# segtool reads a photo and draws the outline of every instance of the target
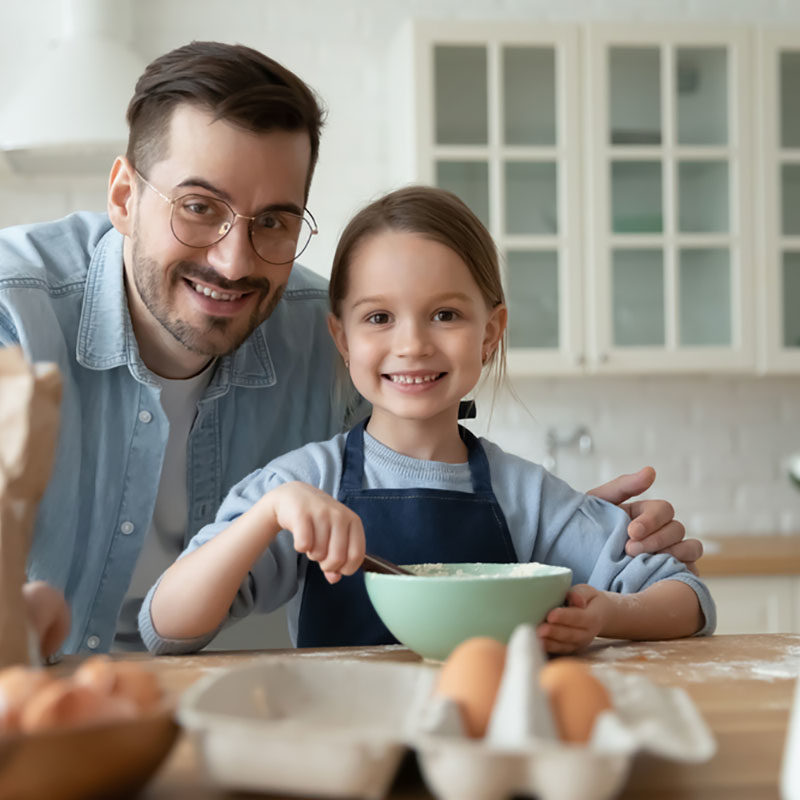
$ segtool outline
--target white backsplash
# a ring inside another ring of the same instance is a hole
[[[556,472],[574,487],[585,490],[611,478],[651,464],[657,471],[656,485],[646,496],[668,498],[692,535],[740,533],[800,533],[800,491],[790,483],[786,470],[787,457],[800,451],[800,377],[618,377],[542,378],[511,378],[518,400],[505,390],[498,394],[493,410],[491,391],[485,388],[479,399],[479,419],[469,427],[487,435],[511,452],[541,463],[547,454],[545,439],[549,426],[566,437],[579,425],[587,426],[593,441],[593,451],[581,456],[576,445],[559,451]]]

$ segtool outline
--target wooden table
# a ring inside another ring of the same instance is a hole
[[[583,657],[590,662],[644,675],[657,684],[683,687],[690,694],[717,739],[718,751],[711,761],[699,765],[679,764],[641,755],[635,759],[630,779],[621,797],[627,800],[678,800],[682,798],[741,800],[774,800],[779,797],[778,785],[784,740],[796,679],[800,672],[800,635],[742,635],[641,643],[598,641]],[[182,736],[169,758],[141,796],[147,800],[190,798],[194,800],[220,800],[259,796],[225,791],[208,784],[188,737]],[[151,659],[140,655],[158,672],[166,688],[177,693],[211,671],[291,652],[300,659],[307,650],[260,653],[220,653]],[[416,655],[398,648],[355,648],[330,650],[329,658],[386,661],[416,661]],[[390,794],[391,800],[412,800],[431,797],[412,765],[401,773]]]

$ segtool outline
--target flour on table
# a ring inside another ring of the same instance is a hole
[[[675,677],[690,682],[702,682],[713,679],[748,679],[769,681],[783,679],[794,679],[800,677],[800,644],[789,644],[771,658],[758,659],[716,659],[685,664],[675,660],[671,669]],[[676,648],[670,649],[667,641],[656,647],[644,647],[640,644],[615,645],[591,651],[594,663],[601,662],[630,669],[646,669],[649,662],[660,661],[676,654]]]

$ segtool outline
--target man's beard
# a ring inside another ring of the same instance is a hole
[[[191,352],[212,357],[225,355],[237,349],[263,321],[271,315],[282,296],[286,285],[277,287],[274,294],[263,309],[264,299],[270,296],[271,282],[266,278],[248,278],[237,281],[230,281],[209,268],[185,261],[175,264],[168,287],[162,281],[163,271],[159,264],[152,259],[139,253],[139,249],[134,239],[132,250],[132,274],[136,289],[143,303],[158,323],[182,345]],[[255,292],[261,295],[255,304],[246,325],[239,332],[232,329],[241,321],[240,317],[209,317],[205,327],[201,328],[180,318],[169,303],[169,296],[185,278],[213,284],[223,291],[238,292]],[[221,339],[227,332],[227,339]]]

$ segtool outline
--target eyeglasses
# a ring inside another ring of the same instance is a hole
[[[206,248],[222,240],[231,231],[238,217],[248,221],[248,236],[254,250],[260,259],[271,264],[278,265],[290,263],[297,259],[306,248],[312,236],[319,232],[312,214],[305,208],[305,216],[282,210],[267,210],[256,216],[249,216],[237,213],[224,200],[203,194],[190,193],[171,199],[150,183],[138,170],[133,170],[143,183],[170,205],[170,226],[175,238],[184,245],[195,248]]]

